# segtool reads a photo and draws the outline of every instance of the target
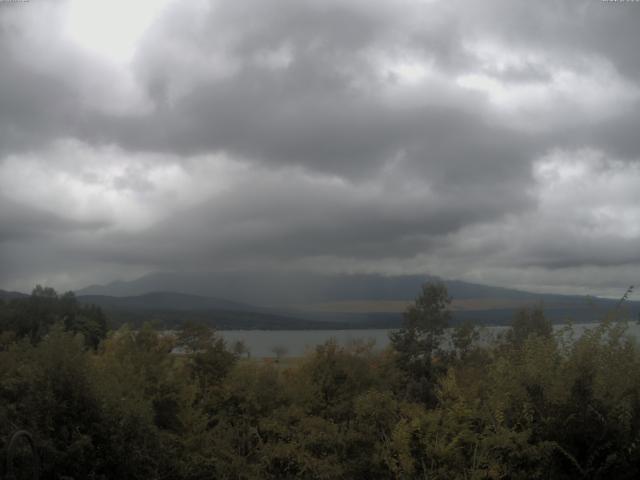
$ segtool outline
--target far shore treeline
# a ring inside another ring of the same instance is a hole
[[[135,329],[126,325],[110,331],[107,315],[98,307],[80,303],[72,293],[60,295],[50,288],[37,287],[30,296],[0,300],[0,448],[5,449],[14,431],[27,430],[34,437],[42,479],[188,479],[517,479],[634,479],[640,477],[640,347],[627,333],[626,296],[584,335],[572,337],[572,325],[555,332],[541,308],[519,310],[506,332],[489,345],[479,342],[477,326],[467,323],[456,326],[451,337],[454,349],[443,348],[444,330],[451,325],[451,299],[444,284],[436,281],[424,284],[414,304],[405,311],[403,327],[392,333],[390,346],[381,353],[362,341],[343,347],[330,340],[302,358],[248,359],[242,344],[227,345],[215,331],[202,323],[186,322],[171,336],[147,324]],[[29,478],[34,463],[27,452],[15,459],[19,478]]]

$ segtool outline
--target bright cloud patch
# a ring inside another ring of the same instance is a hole
[[[146,154],[131,155],[114,146],[94,148],[75,140],[61,140],[44,152],[9,156],[0,165],[0,185],[3,193],[17,202],[77,221],[99,221],[107,223],[113,228],[134,231],[144,230],[161,219],[226,189],[232,172],[243,169],[233,165],[220,156],[209,156],[193,158],[189,169],[170,155]]]
[[[530,129],[556,128],[571,124],[605,120],[628,110],[640,97],[640,88],[621,76],[609,62],[589,56],[573,59],[568,63],[564,57],[557,58],[532,51],[528,52],[494,44],[481,44],[466,47],[478,61],[478,71],[461,74],[456,77],[456,84],[462,88],[484,93],[496,108],[510,115],[517,123]]]
[[[582,150],[577,152],[557,151],[542,159],[534,165],[534,173],[539,185],[540,210],[548,217],[556,217],[557,221],[573,227],[582,234],[606,237],[610,236],[628,239],[640,240],[640,165],[634,162],[625,162],[609,158],[602,152],[591,150]]]
[[[74,41],[83,48],[118,62],[131,60],[141,38],[170,0],[138,0],[134,1],[120,0],[70,0],[66,6],[65,33]]]

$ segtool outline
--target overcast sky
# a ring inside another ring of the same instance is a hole
[[[0,3],[0,288],[26,290],[41,282],[62,290],[162,271],[261,269],[279,268],[331,272],[423,273],[530,290],[618,295],[640,277],[640,3],[591,0],[556,1],[256,0],[212,1],[88,0]]]

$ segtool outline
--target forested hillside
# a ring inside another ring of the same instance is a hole
[[[134,280],[87,287],[76,292],[81,301],[98,302],[110,311],[112,318],[132,323],[144,321],[142,304],[147,313],[154,310],[158,313],[157,318],[168,325],[175,324],[180,316],[172,313],[176,311],[183,315],[189,309],[192,320],[207,321],[207,316],[202,314],[205,306],[219,313],[208,317],[217,328],[249,328],[337,328],[367,328],[398,328],[401,324],[403,310],[415,299],[415,293],[425,281],[442,281],[454,299],[452,323],[456,325],[466,321],[486,325],[508,325],[519,308],[543,304],[546,315],[553,323],[563,323],[570,319],[575,322],[595,322],[607,311],[615,307],[617,299],[530,292],[453,280],[442,280],[429,275],[317,274],[298,272],[219,272],[180,273],[171,272],[150,274]],[[627,304],[632,317],[637,318],[640,313],[640,302],[630,300]],[[260,319],[266,314],[282,317],[270,327],[268,318]],[[254,316],[233,315],[232,311],[252,312]],[[307,327],[300,320],[310,322]]]
[[[477,330],[469,323],[455,329],[453,352],[440,349],[443,330],[450,320],[450,298],[443,284],[425,284],[415,303],[404,314],[404,327],[392,336],[392,347],[381,353],[360,342],[344,348],[330,341],[305,357],[286,362],[246,358],[242,345],[226,345],[209,327],[188,323],[174,336],[163,336],[149,326],[136,330],[126,327],[106,333],[100,309],[76,305],[72,297],[38,288],[29,301],[18,299],[0,303],[0,443],[5,447],[12,432],[23,428],[33,433],[44,478],[105,479],[415,479],[502,479],[637,478],[640,472],[640,348],[625,335],[624,302],[581,338],[572,338],[571,326],[556,334],[540,309],[520,311],[507,334],[488,347],[477,346]],[[27,475],[34,462],[25,461],[20,467]]]

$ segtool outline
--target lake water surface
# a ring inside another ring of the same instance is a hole
[[[225,330],[218,331],[230,345],[239,340],[244,342],[253,357],[270,357],[275,356],[273,349],[279,347],[286,349],[286,356],[300,356],[311,350],[330,339],[335,339],[341,346],[357,340],[374,341],[376,349],[384,349],[389,343],[389,333],[394,330],[388,329],[366,329],[364,330]],[[480,329],[481,335],[481,343],[489,343],[508,327],[484,327]],[[574,329],[576,336],[580,336],[587,329],[594,328],[597,324],[574,324]],[[640,326],[636,323],[629,323],[628,334],[640,340]],[[556,329],[563,328],[563,325],[557,325]]]

